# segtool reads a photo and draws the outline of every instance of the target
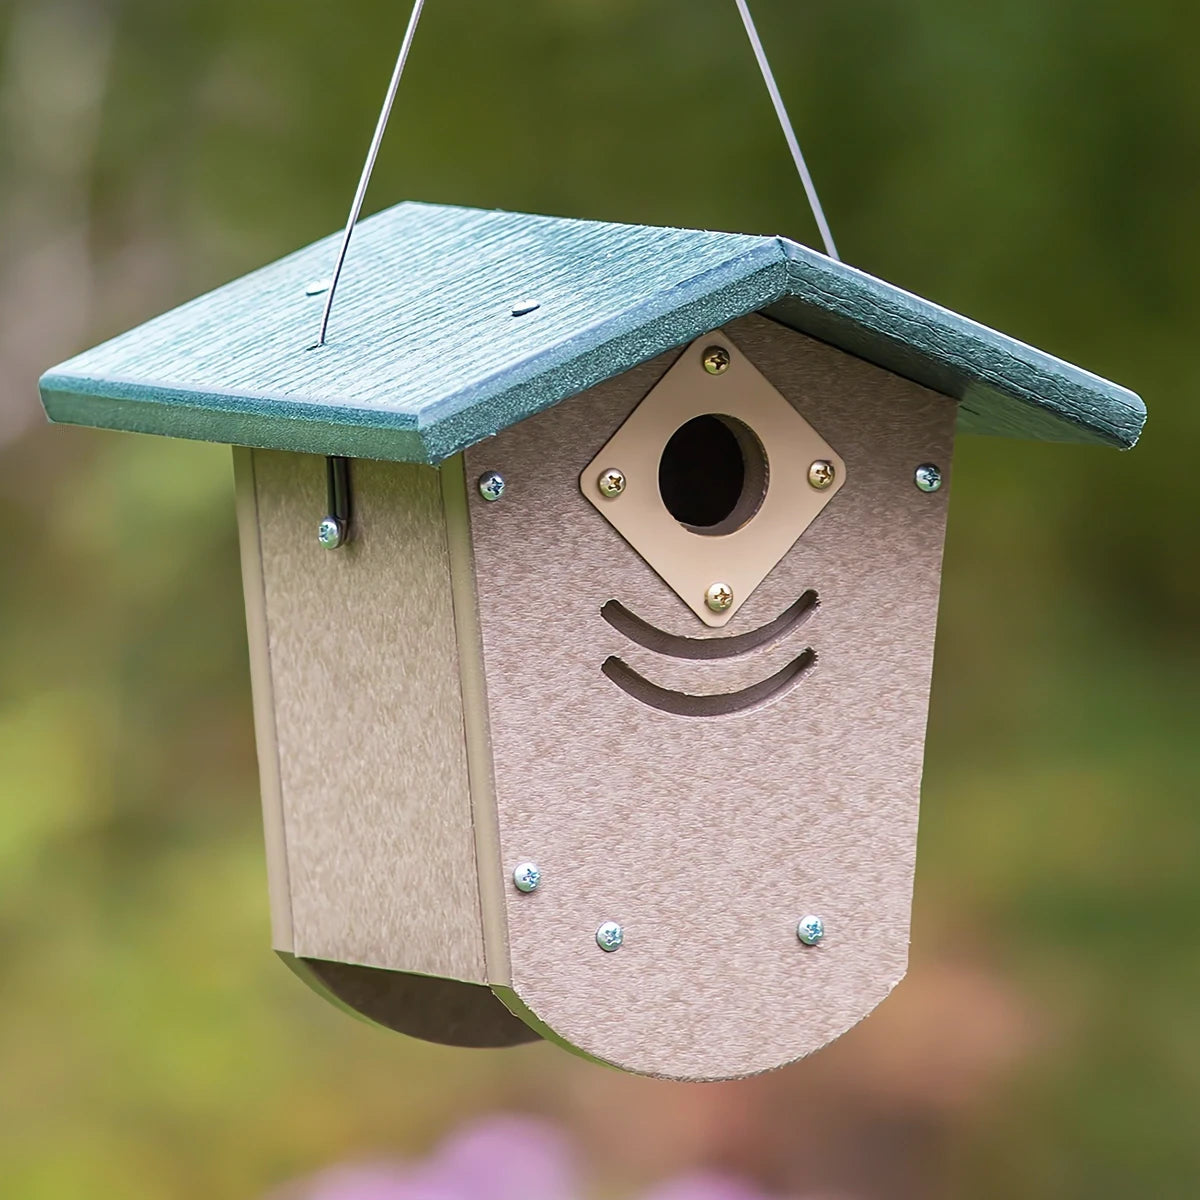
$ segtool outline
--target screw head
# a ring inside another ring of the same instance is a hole
[[[320,522],[317,535],[319,544],[325,549],[333,550],[343,546],[345,539],[345,528],[342,522],[332,516],[327,516]]]
[[[518,891],[528,894],[536,891],[540,884],[541,878],[541,871],[537,864],[530,862],[522,862],[515,868],[512,876],[514,885]]]
[[[607,952],[614,952],[622,946],[624,937],[622,926],[615,922],[609,921],[602,924],[596,932],[596,941],[600,948]]]
[[[941,470],[936,464],[926,463],[917,467],[914,474],[914,482],[917,488],[923,492],[928,493],[936,492],[941,488],[943,481]]]
[[[825,490],[833,484],[836,474],[834,465],[827,460],[815,460],[808,469],[808,481],[813,488],[819,490]]]
[[[705,599],[707,607],[712,611],[718,613],[726,611],[731,607],[734,598],[732,588],[725,582],[715,582],[707,588]]]
[[[332,282],[328,279],[323,279],[310,282],[305,289],[305,295],[310,297],[323,294],[329,290]]]
[[[604,497],[611,499],[621,495],[626,488],[627,481],[623,473],[615,468],[609,468],[601,472],[597,485],[599,490]]]
[[[722,346],[710,346],[704,351],[702,360],[705,371],[711,375],[718,376],[724,374],[728,369],[731,363],[731,356],[728,350]]]
[[[490,471],[483,474],[478,481],[478,490],[484,501],[493,502],[500,500],[505,493],[507,484],[505,478],[498,471]]]
[[[518,317],[527,315],[541,308],[541,302],[533,299],[528,299],[515,303],[511,310],[512,317]]]
[[[796,933],[800,942],[807,946],[815,946],[824,938],[825,930],[822,919],[818,916],[810,914],[803,917],[798,923]]]

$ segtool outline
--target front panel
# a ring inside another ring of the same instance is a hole
[[[689,1080],[741,1076],[784,1064],[826,1043],[871,1011],[905,972],[920,781],[947,496],[915,487],[914,468],[934,461],[948,478],[956,405],[947,399],[757,316],[720,331],[839,454],[846,476],[838,492],[721,629],[702,621],[584,494],[588,466],[679,356],[665,356],[479,444],[466,457],[501,852],[505,872],[528,860],[542,870],[537,890],[505,894],[512,973],[505,1001],[544,1032],[591,1056],[634,1071]],[[506,479],[502,500],[485,502],[470,484],[489,470]],[[825,939],[805,946],[795,931],[806,914],[823,918]],[[607,952],[597,943],[611,937],[618,925],[623,944]]]

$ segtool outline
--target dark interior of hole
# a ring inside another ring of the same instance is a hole
[[[704,415],[693,419],[678,429],[668,441],[660,460],[659,487],[664,504],[675,519],[685,525],[700,528],[710,528],[728,519],[741,500],[746,480],[746,465],[741,444],[732,429],[716,415]]]

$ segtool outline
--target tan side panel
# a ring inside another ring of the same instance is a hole
[[[359,461],[351,464],[356,538],[337,552],[319,547],[314,532],[326,505],[324,460],[317,456],[253,451],[296,955],[483,982],[485,973],[454,624],[439,475],[432,467]]]
[[[273,947],[278,951],[291,952],[293,945],[291,905],[270,658],[268,643],[264,584],[252,450],[234,446],[233,457],[242,572],[264,832]]]
[[[779,1066],[827,1043],[867,1014],[905,974],[920,781],[947,494],[923,495],[912,483],[914,467],[931,459],[948,473],[956,409],[951,401],[759,317],[728,327],[738,346],[845,458],[847,484],[722,631],[708,631],[580,493],[578,475],[671,362],[665,357],[532,419],[467,453],[468,478],[495,467],[509,480],[503,501],[471,506],[504,866],[530,858],[542,867],[543,884],[532,896],[507,891],[513,992],[532,1017],[579,1050],[633,1071],[689,1079],[736,1077]],[[614,598],[658,628],[682,637],[736,637],[774,620],[810,588],[819,592],[820,606],[779,638],[733,659],[674,658],[634,643],[600,617],[601,607]],[[788,667],[811,646],[818,662],[775,698],[738,714],[681,716],[646,705],[601,673],[601,665],[614,656],[659,687],[695,694],[727,692],[753,685]],[[829,932],[816,949],[799,944],[795,923],[808,912],[821,915]],[[624,948],[607,955],[594,942],[597,926],[611,919],[625,927]]]

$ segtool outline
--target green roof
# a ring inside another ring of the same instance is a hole
[[[338,236],[326,238],[51,369],[41,380],[42,401],[52,421],[263,447],[381,459],[436,462],[547,407],[738,317],[756,311],[957,399],[964,431],[1057,441],[1133,446],[1145,421],[1145,408],[1136,394],[784,238],[626,225],[404,202],[361,223],[351,246],[325,346],[315,346],[324,294],[308,292],[331,270]]]

